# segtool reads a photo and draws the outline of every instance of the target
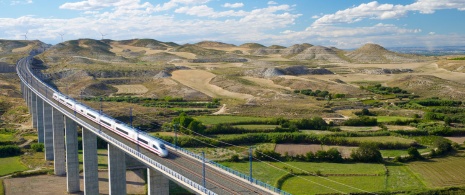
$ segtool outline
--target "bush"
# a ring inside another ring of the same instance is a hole
[[[19,147],[14,145],[6,145],[4,146],[0,146],[0,157],[6,157],[15,156],[21,154],[21,151]]]
[[[31,144],[31,149],[37,152],[43,152],[44,150],[44,144],[42,143],[33,143],[35,144]]]
[[[409,149],[407,150],[409,155],[409,158],[413,160],[423,159],[423,158],[419,152],[418,152],[417,148],[413,147],[409,147],[411,148],[407,148]]]
[[[346,120],[343,124],[347,126],[376,126],[378,123],[376,118],[372,118],[364,116],[357,118],[353,118]]]

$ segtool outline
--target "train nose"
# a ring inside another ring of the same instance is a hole
[[[168,151],[166,150],[162,150],[160,156],[163,157],[167,157],[168,155]]]

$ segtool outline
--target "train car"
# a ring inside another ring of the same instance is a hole
[[[135,143],[162,157],[168,157],[168,151],[165,146],[161,141],[154,138],[146,134],[140,133],[139,134],[137,130],[107,116],[100,114],[99,112],[89,108],[59,93],[54,93],[52,97],[60,103],[70,108],[79,114],[95,122],[100,124],[101,126],[114,132],[126,139]]]

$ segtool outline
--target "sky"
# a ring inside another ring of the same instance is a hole
[[[55,44],[65,41],[83,38],[122,40],[138,38],[149,38],[167,42],[186,43],[195,43],[206,40],[217,41],[239,45],[252,42],[262,44],[266,46],[275,45],[289,46],[294,44],[307,43],[315,45],[332,46],[344,49],[356,48],[367,43],[376,43],[386,47],[421,47],[432,48],[440,46],[465,46],[465,0],[382,0],[376,1],[354,0],[244,0],[74,0],[0,0],[0,39],[24,40],[26,35],[28,40],[40,40],[46,43]]]

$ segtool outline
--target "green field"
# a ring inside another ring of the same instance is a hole
[[[389,157],[403,156],[407,156],[408,154],[407,150],[380,150],[381,153],[384,158]],[[429,148],[425,148],[423,149],[418,149],[418,150],[420,154],[429,152],[432,150]]]
[[[417,174],[420,179],[426,183],[428,187],[440,187],[461,186],[465,185],[465,156],[453,156],[451,157],[439,158],[431,159],[427,161],[420,161],[409,163],[408,166],[411,170]]]
[[[386,186],[388,191],[410,190],[416,190],[414,191],[425,189],[426,187],[415,175],[409,168],[410,167],[399,164],[390,164],[385,166],[389,170],[389,175],[387,179],[387,184]]]
[[[10,141],[14,140],[15,135],[13,134],[0,134],[0,141]]]
[[[380,128],[376,126],[365,126],[367,127],[363,126],[340,126],[339,128],[343,131],[355,131],[353,132],[360,131],[375,131],[380,130]]]
[[[385,182],[385,176],[359,176],[353,177],[333,176],[327,177],[305,176],[301,176],[297,177],[293,177],[287,180],[283,185],[283,190],[292,194],[306,195],[321,194],[329,193],[346,194],[353,192],[374,192],[384,190]],[[345,184],[345,185],[338,184],[340,183]]]
[[[242,128],[247,129],[260,130],[264,130],[275,129],[275,128],[280,126],[276,125],[235,125],[234,127]]]
[[[5,158],[0,158],[0,176],[7,175],[16,172],[21,171],[28,170],[27,166],[26,166],[20,161],[20,157],[7,157]]]
[[[377,142],[381,143],[394,142],[406,143],[408,144],[414,142],[414,140],[400,137],[390,136],[376,136],[372,137],[347,137],[348,140],[354,140],[362,142]]]
[[[98,168],[100,169],[104,169],[108,168],[108,162],[107,149],[98,149],[97,153],[98,155]],[[80,167],[81,171],[82,169],[83,163],[82,165],[83,159],[83,155],[82,150],[79,150],[78,159],[79,157]]]
[[[410,120],[413,119],[408,117],[394,116],[376,116],[378,122],[393,122],[397,120]]]
[[[3,184],[3,179],[0,179],[0,195],[4,195],[4,190],[5,192]]]
[[[282,163],[272,162],[253,162],[253,177],[269,184],[274,185],[277,180],[288,172],[284,168],[288,169],[292,169],[296,173],[307,172],[314,173],[318,171],[322,174],[378,174],[382,175],[385,174],[384,168],[382,164],[351,163],[325,163],[303,162],[287,162],[286,164]],[[244,173],[249,174],[249,162],[241,162],[237,163],[229,162],[223,162],[222,164]]]
[[[223,123],[246,122],[251,121],[265,121],[269,120],[268,118],[258,117],[254,117],[234,116],[195,116],[194,118],[200,121],[204,124],[207,125],[211,125]]]

